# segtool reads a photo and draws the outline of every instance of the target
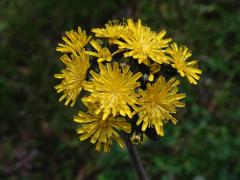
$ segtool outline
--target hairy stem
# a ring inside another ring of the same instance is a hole
[[[148,180],[148,178],[145,172],[141,161],[137,150],[135,145],[134,145],[130,142],[129,137],[127,134],[124,134],[124,140],[128,150],[130,156],[132,161],[132,163],[136,171],[139,178],[139,180]]]

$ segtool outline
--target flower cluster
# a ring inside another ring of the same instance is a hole
[[[79,27],[76,31],[71,30],[62,38],[64,42],[58,44],[56,50],[64,53],[60,59],[66,66],[59,74],[55,74],[55,77],[62,80],[59,85],[55,86],[57,93],[61,93],[60,101],[65,100],[65,105],[74,106],[76,102],[81,101],[87,109],[86,111],[81,110],[74,119],[80,126],[77,130],[80,141],[90,139],[91,143],[96,144],[96,150],[101,150],[101,146],[105,152],[110,151],[110,146],[115,140],[120,147],[125,147],[121,136],[125,133],[129,134],[130,141],[135,144],[141,141],[142,134],[149,136],[149,129],[157,135],[164,136],[163,126],[170,121],[176,125],[177,120],[172,116],[177,112],[177,108],[186,106],[182,100],[185,96],[185,93],[178,93],[180,81],[178,74],[183,77],[186,77],[190,84],[196,84],[200,77],[201,71],[197,66],[197,60],[188,61],[192,54],[186,46],[180,46],[173,42],[171,38],[166,38],[166,31],[162,30],[158,32],[153,31],[147,26],[142,24],[141,20],[134,22],[131,18],[126,21],[120,22],[115,20],[108,23],[102,28],[92,28],[93,35],[89,35]]]

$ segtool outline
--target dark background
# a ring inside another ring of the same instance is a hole
[[[148,175],[153,179],[173,180],[178,179],[190,179],[199,180],[210,179],[231,180],[240,179],[240,74],[240,34],[240,4],[238,0],[220,0],[216,1],[202,0],[168,0],[164,1],[150,0],[135,1],[119,0],[86,0],[0,0],[0,161],[0,179],[97,179],[101,180],[116,179],[137,179],[126,150],[122,150],[115,145],[110,153],[100,153],[95,151],[93,145],[86,141],[80,143],[75,132],[77,125],[72,120],[79,109],[78,105],[74,108],[66,108],[63,104],[58,102],[59,95],[55,93],[54,87],[58,82],[53,76],[62,66],[59,60],[60,54],[55,51],[56,46],[66,30],[75,29],[80,26],[90,32],[90,28],[101,26],[114,18],[120,19],[129,17],[140,18],[154,30],[167,29],[169,35],[177,42],[189,46],[193,52],[193,56],[199,60],[200,68],[204,71],[198,86],[190,85],[184,79],[183,88],[187,94],[186,103],[187,107],[178,111],[177,118],[180,122],[175,126],[169,123],[165,128],[165,135],[157,142],[148,140],[138,147]]]

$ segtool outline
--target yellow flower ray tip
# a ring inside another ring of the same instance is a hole
[[[81,27],[78,27],[77,31],[75,31],[71,30],[66,32],[66,36],[62,37],[63,43],[58,43],[58,48],[57,46],[56,51],[58,51],[64,53],[72,53],[76,55],[77,55],[78,52],[82,51],[82,50],[87,44],[90,41],[91,37],[92,36],[87,36],[86,31],[82,30]]]
[[[97,61],[101,63],[101,62],[106,61],[110,62],[112,59],[112,57],[118,53],[122,52],[124,50],[120,49],[117,50],[113,53],[111,53],[109,49],[105,47],[102,48],[96,40],[91,40],[90,42],[92,46],[97,52],[90,51],[86,51],[87,54],[91,56],[97,57],[98,58]]]
[[[121,38],[123,34],[124,34],[126,29],[125,27],[125,23],[123,22],[121,22],[117,20],[111,20],[113,21],[109,21],[106,25],[105,23],[105,28],[94,28],[93,27],[92,32],[94,32],[96,37],[108,38],[111,39],[111,43],[114,39],[118,39]]]
[[[85,52],[91,56],[93,56],[98,58],[97,61],[99,62],[108,61],[108,62],[112,60],[112,55],[108,48],[104,47],[103,49],[96,40],[91,40],[90,43],[92,46],[97,52],[89,51],[87,51]]]

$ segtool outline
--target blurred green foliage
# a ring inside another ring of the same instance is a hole
[[[87,30],[94,26],[101,26],[109,20],[116,18],[120,19],[129,17],[140,18],[155,30],[166,28],[175,41],[188,45],[199,61],[203,73],[199,86],[191,86],[184,81],[183,89],[188,95],[186,102],[188,107],[177,114],[179,122],[176,127],[170,124],[165,127],[165,136],[157,142],[146,140],[139,149],[147,172],[152,179],[192,179],[196,180],[209,179],[218,179],[223,180],[240,179],[240,82],[240,65],[239,61],[240,47],[240,3],[236,0],[220,0],[216,1],[200,0],[171,0],[165,1],[151,0],[133,1],[121,0],[117,1],[113,0],[90,0],[86,1],[72,0],[0,0],[0,88],[0,179],[97,179],[101,180],[116,179],[137,179],[134,170],[131,166],[127,152],[114,146],[109,154],[95,152],[94,147],[87,142],[79,142],[75,133],[76,124],[73,123],[72,118],[77,112],[78,108],[66,108],[58,102],[58,98],[53,87],[58,83],[52,75],[60,70],[59,55],[54,49],[65,31],[80,26]]]

